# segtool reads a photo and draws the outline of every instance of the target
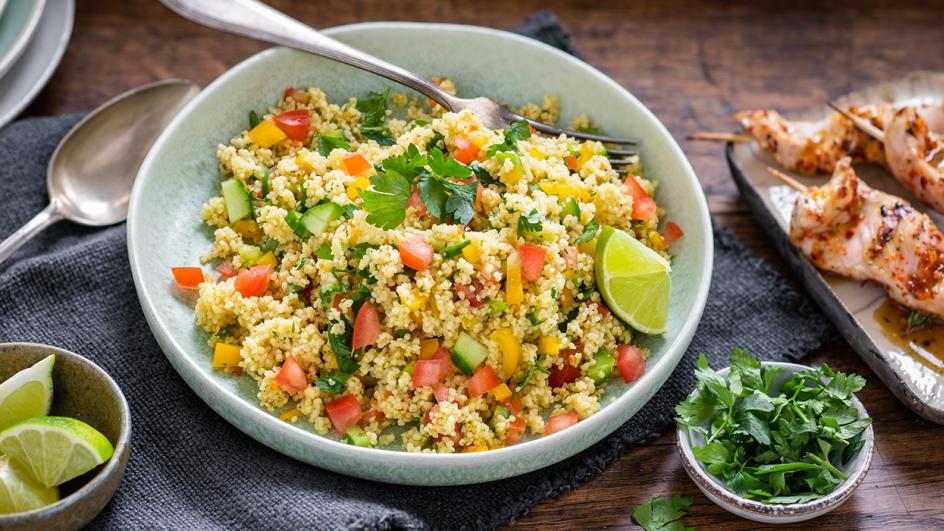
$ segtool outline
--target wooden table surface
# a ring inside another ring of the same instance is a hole
[[[944,69],[944,4],[938,2],[831,2],[819,8],[815,2],[791,2],[789,7],[770,2],[655,1],[615,2],[572,0],[552,5],[585,58],[631,91],[662,120],[682,146],[698,174],[715,218],[733,229],[748,246],[769,259],[794,282],[742,202],[728,172],[721,145],[686,141],[686,135],[701,130],[734,130],[729,117],[735,110],[753,107],[800,109],[861,86],[921,69]],[[79,0],[74,34],[61,66],[26,115],[41,115],[90,110],[112,96],[146,82],[177,76],[205,84],[265,45],[198,27],[173,15],[154,0]],[[870,383],[859,396],[875,420],[876,450],[872,468],[863,485],[845,505],[814,523],[834,529],[944,528],[944,428],[920,419],[899,403],[842,340],[806,360],[865,375]],[[516,527],[566,528],[633,527],[630,509],[656,495],[683,492],[696,498],[687,525],[733,529],[758,528],[757,524],[731,516],[702,496],[681,469],[672,431],[647,446],[629,450],[603,473],[557,500],[544,501],[518,520]],[[482,0],[477,2],[380,0],[271,1],[317,28],[371,20],[443,21],[508,29],[543,4],[532,0],[513,2]]]

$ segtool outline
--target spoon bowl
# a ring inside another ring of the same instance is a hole
[[[54,152],[48,167],[47,184],[50,203],[44,210],[0,244],[0,262],[6,259],[27,241],[51,224],[63,219],[89,226],[107,226],[126,220],[132,186],[141,164],[154,142],[178,111],[199,92],[199,87],[186,80],[166,80],[142,86],[115,97],[91,113],[68,132]]]

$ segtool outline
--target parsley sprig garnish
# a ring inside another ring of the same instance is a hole
[[[758,360],[742,349],[733,349],[730,356],[731,369],[726,378],[713,371],[703,353],[697,360],[696,377],[698,393],[676,406],[677,421],[691,432],[705,436],[705,445],[692,447],[695,457],[707,466],[708,472],[722,479],[735,492],[748,498],[776,504],[803,503],[826,495],[847,478],[835,465],[847,462],[863,447],[860,435],[872,423],[870,418],[859,418],[858,411],[851,403],[852,395],[864,387],[866,381],[861,376],[835,372],[826,365],[794,374],[775,395],[771,388],[780,368],[763,368]]]
[[[387,99],[391,90],[389,87],[382,93],[370,92],[366,98],[358,100],[356,104],[356,108],[360,113],[360,129],[361,135],[365,138],[375,140],[378,144],[385,145],[393,145],[394,139],[386,124]]]
[[[647,531],[684,531],[692,529],[686,527],[680,520],[687,515],[688,511],[693,504],[694,498],[677,493],[670,498],[659,496],[635,508],[632,513],[633,520]]]
[[[486,153],[487,157],[492,157],[501,152],[511,152],[518,153],[517,142],[531,138],[530,125],[526,120],[519,120],[509,125],[503,132],[503,143],[492,145]]]
[[[588,222],[583,231],[575,240],[576,243],[584,243],[590,241],[594,238],[596,234],[599,229],[599,223],[595,219],[591,218],[592,219]]]
[[[541,221],[541,217],[536,209],[533,209],[528,212],[520,214],[517,224],[517,231],[519,238],[527,232],[539,232],[543,230],[543,226]]]

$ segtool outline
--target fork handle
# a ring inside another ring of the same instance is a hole
[[[434,84],[404,69],[349,46],[322,34],[313,28],[267,5],[255,0],[160,0],[163,4],[185,18],[202,25],[219,30],[252,38],[258,40],[301,50],[341,62],[373,73],[409,87],[434,100],[448,109],[454,109],[453,97]]]

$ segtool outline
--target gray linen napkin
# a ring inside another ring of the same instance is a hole
[[[793,290],[770,266],[744,249],[726,229],[716,226],[714,273],[707,308],[690,350],[666,385],[633,419],[590,449],[551,467],[509,480],[463,487],[429,488],[396,486],[350,478],[297,462],[253,441],[219,417],[188,388],[166,360],[151,335],[139,307],[128,266],[125,225],[95,230],[61,222],[28,244],[0,272],[0,342],[28,341],[50,344],[83,354],[103,367],[121,386],[131,407],[133,423],[132,448],[126,476],[117,493],[91,527],[107,529],[167,528],[172,529],[294,529],[491,528],[511,522],[537,503],[576,488],[600,472],[628,448],[649,441],[672,424],[673,406],[693,388],[693,355],[705,351],[716,366],[725,366],[726,352],[736,344],[766,359],[796,360],[837,334],[807,297]],[[16,229],[46,205],[45,168],[56,144],[80,116],[24,119],[0,131],[0,239]],[[566,48],[566,38],[553,16],[545,12],[528,21],[527,32]]]

